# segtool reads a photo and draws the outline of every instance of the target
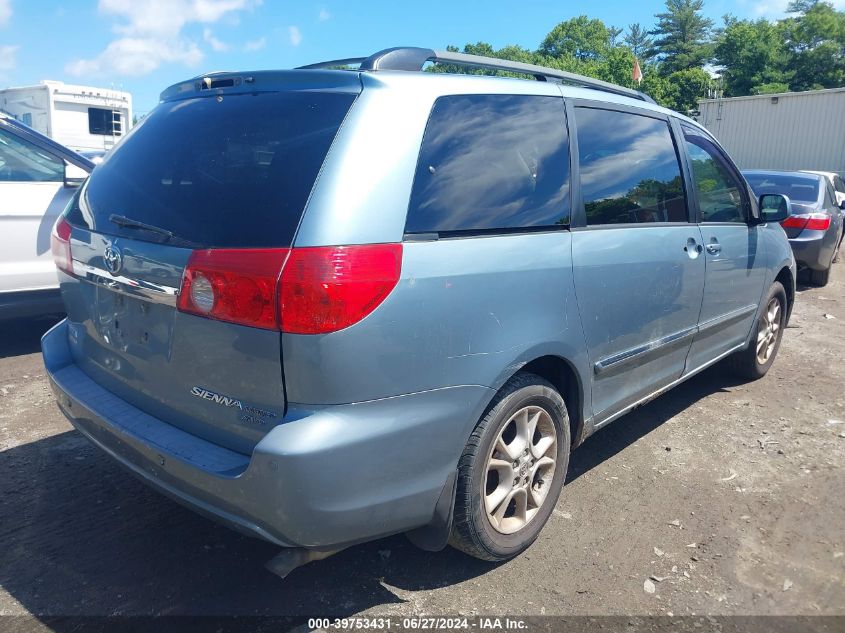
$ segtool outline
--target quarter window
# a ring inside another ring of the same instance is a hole
[[[495,231],[568,225],[570,217],[568,140],[562,99],[554,97],[505,95],[461,95],[438,98],[433,107],[422,144],[413,187],[406,226],[406,233]]]
[[[64,163],[59,159],[45,152],[34,145],[20,138],[0,129],[0,181],[11,182],[64,182]]]
[[[588,225],[669,222],[688,222],[688,216],[680,165],[667,121],[624,112],[587,108],[576,108],[581,188]]]
[[[747,223],[747,214],[742,193],[743,187],[721,152],[712,141],[693,128],[684,124],[683,128],[687,151],[691,159],[693,179],[697,194],[702,222],[718,222]]]

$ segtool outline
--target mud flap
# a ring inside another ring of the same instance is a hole
[[[451,472],[445,483],[437,502],[433,516],[430,522],[426,525],[406,533],[407,538],[416,546],[423,550],[434,552],[443,550],[448,543],[452,525],[456,491],[457,470]]]

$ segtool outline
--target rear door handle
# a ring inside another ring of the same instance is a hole
[[[706,247],[707,253],[715,255],[721,253],[721,245],[717,242],[712,242],[708,244],[707,243]]]
[[[702,246],[696,242],[695,238],[688,238],[687,242],[683,249],[688,255],[691,259],[695,259],[703,250]]]

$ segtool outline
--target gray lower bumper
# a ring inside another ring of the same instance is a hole
[[[829,266],[833,255],[833,246],[834,238],[826,236],[824,231],[808,231],[804,230],[797,238],[788,239],[798,266],[819,270],[824,270]]]
[[[41,339],[45,364],[60,407],[76,429],[143,480],[178,501],[229,526],[280,545],[327,548],[369,540],[429,524],[443,486],[454,469],[470,432],[492,394],[486,387],[468,386],[435,390],[369,402],[316,409],[290,405],[285,420],[262,439],[251,455],[244,455],[206,441],[144,413],[96,384],[74,364],[67,342],[67,325],[63,320]]]

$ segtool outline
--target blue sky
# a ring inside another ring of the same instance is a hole
[[[535,48],[556,23],[584,13],[621,28],[636,21],[650,27],[664,3],[659,0],[615,0],[587,3],[520,0],[463,2],[434,0],[418,3],[385,0],[327,1],[241,0],[0,0],[0,87],[32,84],[48,79],[128,90],[133,94],[135,113],[148,112],[157,102],[160,91],[171,83],[211,70],[286,68],[326,59],[367,54],[388,46],[411,45],[434,47],[485,40],[497,47],[510,43]],[[705,12],[719,24],[723,14],[731,12],[740,17],[781,17],[788,0],[705,0]],[[835,0],[839,8],[845,7],[845,0]]]

